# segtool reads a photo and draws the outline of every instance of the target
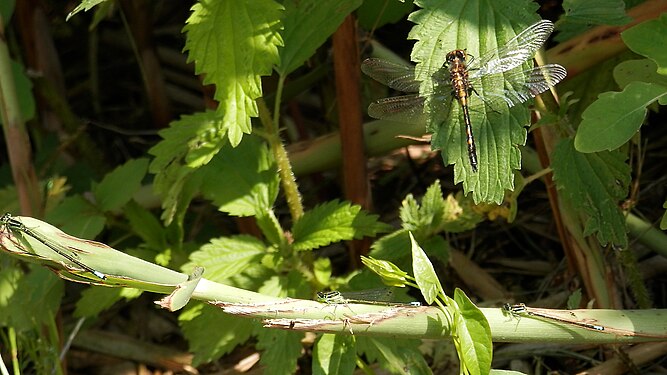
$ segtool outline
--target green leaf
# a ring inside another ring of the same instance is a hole
[[[202,193],[223,211],[235,216],[260,216],[271,210],[278,193],[279,178],[271,155],[265,144],[258,138],[254,136],[247,136],[235,149],[228,145],[222,148],[219,152],[204,169],[206,173],[201,189]]]
[[[406,197],[402,203],[400,214],[403,228],[415,232],[425,235],[429,235],[433,233],[437,233],[440,229],[444,215],[444,201],[442,194],[440,183],[437,179],[427,190],[421,201],[421,205],[419,205],[411,194]]]
[[[313,275],[315,279],[319,285],[329,285],[331,280],[332,273],[332,269],[331,262],[330,258],[322,257],[316,258],[313,262]]]
[[[263,242],[252,236],[246,235],[239,235],[231,237],[223,237],[212,239],[209,243],[204,245],[198,250],[192,253],[189,262],[185,264],[182,268],[185,272],[190,272],[194,267],[199,266],[204,267],[206,271],[205,276],[207,279],[221,282],[235,275],[242,273],[246,268],[259,261],[266,252],[266,247]]]
[[[294,250],[310,250],[336,242],[357,239],[367,236],[374,236],[380,232],[389,230],[389,226],[378,221],[378,216],[361,211],[361,207],[347,202],[341,202],[335,200],[317,206],[306,213],[296,221],[292,229]]]
[[[322,334],[315,344],[313,354],[313,363],[312,372],[314,375],[335,374],[352,374],[356,366],[356,348],[354,336],[328,334]]]
[[[148,248],[159,251],[164,251],[167,245],[166,231],[157,218],[149,211],[133,201],[131,201],[124,207],[123,212],[131,227],[131,230],[139,236]]]
[[[224,132],[218,130],[221,119],[215,112],[208,111],[188,116],[183,116],[180,120],[172,122],[169,128],[163,130],[158,134],[164,139],[147,152],[155,156],[149,167],[149,172],[155,173],[154,189],[163,199],[162,206],[164,210],[162,218],[168,225],[174,217],[182,215],[193,195],[198,193],[199,183],[202,176],[198,171],[199,167],[208,163],[225,143]]]
[[[109,0],[82,0],[80,4],[77,6],[67,15],[66,20],[67,21],[73,16],[83,10],[87,12],[89,10],[101,3],[108,1]]]
[[[623,248],[627,247],[627,236],[624,216],[617,203],[627,196],[630,179],[630,167],[624,162],[626,155],[620,152],[603,152],[584,154],[577,152],[571,140],[565,140],[558,144],[552,155],[552,167],[557,187],[567,199],[571,202],[573,207],[580,209],[588,218],[585,227],[584,235],[589,235],[596,232],[599,242],[604,245],[610,242]]]
[[[488,374],[491,367],[493,343],[489,324],[485,316],[459,288],[455,288],[454,299],[458,308],[458,312],[454,314],[455,319],[456,333],[455,340],[459,340],[459,358],[471,375],[477,375]]]
[[[27,122],[35,117],[35,101],[32,92],[33,87],[32,82],[28,76],[26,75],[24,66],[17,62],[10,60],[11,68],[14,81],[14,89],[18,102],[20,114],[20,121]],[[0,118],[0,123],[1,125],[4,119]]]
[[[227,132],[231,144],[235,146],[239,144],[243,133],[250,133],[251,127],[250,118],[259,115],[255,99],[262,96],[260,76],[271,74],[273,66],[279,63],[277,46],[283,44],[279,32],[282,5],[270,0],[245,1],[241,2],[229,0],[201,0],[192,7],[192,13],[183,29],[187,34],[185,50],[189,51],[188,62],[195,62],[195,74],[204,75],[204,84],[216,84],[214,99],[219,102],[218,112],[222,117],[222,121],[217,130],[222,133]]]
[[[224,136],[225,132],[218,129],[222,126],[222,118],[213,111],[207,111],[183,116],[178,120],[171,122],[169,128],[163,129],[158,134],[164,139],[147,152],[155,156],[149,167],[149,171],[156,174],[164,173],[165,168],[175,163],[194,168],[207,164],[225,143]]]
[[[443,289],[432,265],[426,254],[415,240],[411,233],[410,235],[413,266],[413,273],[420,290],[426,301],[430,305],[440,296],[444,296],[445,294]]]
[[[573,92],[568,103],[569,109],[567,112],[567,117],[572,123],[574,127],[578,126],[582,114],[598,97],[602,93],[619,89],[613,77],[613,71],[618,64],[626,60],[631,56],[637,57],[628,52],[627,54],[622,54],[614,58],[608,59],[601,63],[596,65],[595,69],[590,69],[572,77],[559,85],[559,92]]]
[[[284,76],[290,73],[302,65],[306,59],[313,55],[316,49],[322,45],[336,30],[343,20],[349,14],[361,4],[361,0],[322,1],[318,0],[288,0],[283,2],[285,16],[283,20],[284,29],[283,31],[284,47],[280,49],[280,63],[277,69],[278,73]]]
[[[278,219],[275,215],[274,211],[268,210],[263,213],[259,213],[255,216],[255,220],[257,224],[265,238],[268,243],[277,246],[279,246],[286,242],[285,236],[282,228]]]
[[[119,209],[132,199],[132,195],[140,188],[142,180],[146,173],[148,165],[148,159],[144,158],[129,161],[106,175],[100,183],[93,187],[93,192],[100,209],[105,212]]]
[[[410,256],[410,231],[402,229],[382,237],[371,245],[371,252],[368,254],[379,259],[383,259],[388,261],[399,262],[403,261],[406,257]]]
[[[96,317],[103,311],[109,308],[114,304],[122,299],[130,300],[136,298],[142,294],[141,290],[130,288],[117,288],[95,287],[85,289],[82,293],[81,298],[77,301],[74,315],[78,317]]]
[[[104,228],[107,219],[88,201],[79,195],[75,195],[66,198],[57,206],[46,214],[46,220],[70,235],[82,238],[91,239],[95,238]]]
[[[667,230],[667,210],[663,215],[663,216],[660,223],[660,229],[663,230]],[[663,204],[662,208],[665,209],[667,209],[667,199]]]
[[[16,267],[1,267],[0,272],[0,321],[3,327],[12,327],[18,332],[40,328],[42,324],[53,321],[58,310],[64,293],[64,282],[47,269],[35,266],[29,273],[25,274]]]
[[[179,317],[179,321],[184,335],[188,341],[190,351],[194,353],[193,366],[212,361],[231,351],[234,347],[247,341],[258,323],[249,319],[245,319],[222,313],[219,308],[199,304],[183,311]],[[211,332],[216,327],[222,328]]]
[[[657,19],[653,19],[639,24],[621,33],[621,38],[631,51],[653,60],[658,66],[658,74],[667,75],[667,52],[664,47],[667,43],[667,14],[663,14]]]
[[[667,87],[649,83],[639,82],[634,82],[627,85],[622,92],[613,92],[601,94],[596,102],[592,103],[582,115],[582,121],[577,131],[574,144],[576,149],[581,152],[593,152],[616,149],[624,144],[634,136],[641,126],[647,113],[647,106],[667,95]]]
[[[295,373],[297,365],[297,361],[300,356],[303,348],[301,342],[303,338],[303,333],[273,329],[263,329],[258,331],[258,339],[257,348],[263,351],[260,362],[264,365],[264,374],[282,374],[287,375]]]
[[[479,106],[480,110],[471,111],[471,120],[477,146],[479,170],[476,174],[472,172],[469,162],[466,139],[460,106],[453,103],[449,112],[445,112],[442,104],[435,99],[426,102],[428,116],[427,130],[433,134],[432,147],[441,149],[445,165],[454,164],[454,183],[463,182],[464,191],[473,193],[474,202],[502,202],[506,190],[514,190],[514,170],[522,167],[518,145],[524,145],[526,138],[526,127],[530,122],[528,109],[525,105],[489,110],[487,106],[481,105],[479,96],[471,95],[470,106]],[[452,1],[422,0],[415,3],[425,9],[412,13],[408,19],[416,23],[409,35],[409,39],[417,39],[411,57],[416,62],[415,73],[417,80],[422,81],[421,91],[431,89],[432,76],[442,69],[447,53],[455,49],[466,49],[469,54],[478,57],[488,50],[496,49],[537,20],[535,13],[538,4],[525,0],[480,0]],[[504,79],[488,77],[475,90],[482,95],[486,90],[504,85]]]
[[[652,60],[646,59],[634,60],[623,61],[615,67],[613,73],[614,79],[622,89],[624,88],[629,84],[636,81],[651,83],[655,83],[665,87],[667,87],[667,76],[658,74],[657,71],[657,66]]]
[[[366,355],[369,362],[377,362],[384,368],[395,374],[432,374],[419,348],[420,340],[386,339],[360,336],[356,338],[357,344],[357,351]]]
[[[0,2],[0,15],[3,19],[5,23],[7,23],[11,21],[15,8],[16,4],[16,0],[10,0],[6,1]]]
[[[385,285],[397,287],[405,287],[406,285],[408,274],[389,261],[377,259],[370,257],[361,256],[362,263],[373,272],[380,276]]]
[[[565,11],[558,23],[559,25],[559,32],[555,38],[558,41],[565,41],[587,30],[596,25],[613,25],[618,26],[623,25],[633,20],[625,14],[625,4],[623,0],[564,0],[562,6]]]
[[[356,15],[360,26],[366,29],[371,30],[379,28],[388,23],[395,23],[404,19],[406,15],[414,9],[413,0],[401,1],[369,0],[365,0],[356,12]]]

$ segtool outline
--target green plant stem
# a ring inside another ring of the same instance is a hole
[[[667,236],[665,233],[654,227],[650,223],[643,220],[637,216],[629,212],[626,218],[626,225],[630,235],[638,240],[639,242],[648,247],[657,253],[663,256],[667,256]]]
[[[266,104],[261,98],[257,100],[260,118],[266,132],[265,136],[276,161],[279,175],[289,209],[293,220],[300,218],[303,214],[303,206],[300,192],[299,191],[289,158],[279,133],[279,114],[281,94],[284,84],[284,77],[280,76],[278,83],[274,108],[273,121]]]
[[[18,360],[18,350],[16,332],[14,327],[9,327],[8,332],[9,339],[10,343],[11,357],[13,369],[13,374],[20,375],[21,371],[20,370],[20,366]]]
[[[23,117],[21,111],[12,68],[12,64],[4,32],[4,20],[0,14],[0,114],[12,173],[22,213],[28,215],[42,216],[42,197],[32,161],[31,149]]]

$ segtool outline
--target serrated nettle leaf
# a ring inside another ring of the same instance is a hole
[[[443,289],[432,265],[426,254],[415,240],[411,233],[410,235],[414,277],[420,290],[426,301],[430,306],[440,295],[444,296],[445,294]]]
[[[357,349],[359,353],[364,353],[370,362],[377,361],[382,367],[394,373],[403,374],[432,374],[426,363],[422,354],[419,350],[419,340],[409,340],[405,339],[393,340],[361,336],[357,338]]]
[[[629,183],[631,178],[629,166],[625,163],[626,155],[619,151],[583,154],[576,151],[572,140],[563,140],[557,146],[552,155],[552,165],[555,181],[559,190],[571,202],[572,207],[582,211],[588,218],[585,227],[585,235],[596,233],[600,243],[604,245],[610,242],[623,248],[627,247],[627,236],[624,216],[617,204],[627,196]]]
[[[479,170],[476,174],[471,169],[461,111],[457,103],[445,103],[437,97],[445,87],[433,87],[433,74],[441,74],[447,53],[456,49],[466,49],[468,54],[479,58],[489,51],[496,50],[522,30],[536,21],[534,13],[535,4],[529,2],[477,0],[454,2],[420,1],[416,4],[425,8],[411,14],[409,19],[416,23],[408,38],[417,40],[411,57],[416,63],[415,76],[421,83],[420,93],[435,91],[435,96],[428,96],[425,105],[427,116],[427,130],[433,133],[432,146],[441,149],[444,163],[456,165],[454,183],[463,182],[464,191],[473,193],[474,202],[502,202],[505,191],[514,189],[513,170],[521,168],[521,161],[518,146],[523,145],[526,139],[526,128],[529,124],[529,112],[523,104],[508,108],[504,104],[491,109],[473,94],[468,102],[474,110],[470,111],[472,128],[476,143]],[[474,88],[480,95],[506,86],[507,82],[500,73],[497,78],[484,77],[480,85]]]
[[[432,228],[438,228],[443,219],[444,209],[445,208],[440,181],[436,180],[427,190],[421,201],[421,207],[420,209],[421,213],[432,217]]]
[[[258,323],[250,319],[245,319],[230,315],[221,313],[220,308],[199,304],[188,308],[179,315],[179,324],[188,342],[190,351],[194,353],[193,366],[213,361],[232,350],[238,345],[247,341]],[[224,327],[224,329],[216,329],[212,335],[212,327]]]
[[[347,335],[322,334],[315,344],[313,354],[313,365],[312,370],[314,375],[323,374],[351,374],[356,367],[355,336]]]
[[[132,199],[132,195],[138,190],[147,171],[148,163],[148,159],[144,158],[129,161],[106,175],[101,182],[94,187],[93,192],[100,209],[103,211],[115,210],[120,208]]]
[[[361,256],[362,263],[372,271],[381,277],[383,283],[389,286],[400,287],[404,287],[406,284],[408,274],[392,263],[388,261]]]
[[[410,245],[409,230],[401,229],[388,235],[382,237],[371,245],[371,255],[376,258],[391,261],[396,261],[404,259],[410,255]]]
[[[488,374],[491,368],[492,352],[493,345],[489,323],[484,315],[470,300],[461,289],[456,288],[454,294],[454,300],[458,309],[455,313],[456,336],[454,339],[459,341],[459,358],[465,365],[470,374],[477,375]]]
[[[247,235],[239,235],[232,237],[225,237],[215,238],[190,255],[190,261],[182,267],[184,271],[188,272],[196,266],[200,266],[206,268],[206,278],[211,280],[222,281],[241,273],[248,267],[260,260],[266,251],[266,245],[255,237]]]
[[[667,87],[655,84],[642,82],[632,82],[626,86],[622,92],[611,92],[601,94],[598,99],[587,108],[582,115],[582,121],[577,131],[574,144],[578,152],[593,152],[616,149],[624,144],[634,136],[642,125],[647,113],[647,107],[661,98],[667,96]]]
[[[202,168],[206,170],[206,176],[201,187],[202,193],[223,211],[235,216],[262,216],[270,211],[277,196],[279,183],[278,175],[271,155],[266,145],[258,138],[254,136],[248,136],[235,148],[228,145],[222,148],[206,167]]]
[[[208,144],[214,139],[222,139],[225,132],[220,130],[222,126],[221,116],[212,111],[207,111],[189,115],[184,115],[178,120],[171,122],[169,128],[162,130],[158,133],[163,139],[147,152],[155,157],[148,168],[150,172],[156,174],[164,173],[166,168],[175,162],[195,168],[207,163],[218,151],[212,152]],[[203,159],[197,148],[203,145],[210,151],[207,159]],[[187,165],[187,161],[194,163]],[[225,143],[219,143],[220,147]],[[217,133],[217,137],[212,136]]]
[[[290,0],[282,2],[285,8],[283,22],[284,29],[282,33],[285,47],[280,48],[280,63],[277,69],[278,73],[284,76],[290,73],[303,64],[334,32],[348,14],[361,5],[362,0],[348,0],[325,2],[318,0]]]
[[[80,4],[78,5],[67,15],[66,20],[67,21],[73,16],[81,11],[85,11],[86,12],[94,7],[99,4],[109,0],[82,0]]]
[[[294,250],[310,250],[336,242],[361,238],[365,236],[374,236],[378,233],[390,230],[389,226],[378,221],[378,216],[369,214],[361,210],[360,206],[335,200],[317,206],[306,213],[295,222],[292,230]]]
[[[249,2],[202,0],[192,7],[192,13],[184,29],[187,35],[185,50],[189,51],[188,62],[195,62],[195,74],[204,74],[204,84],[216,84],[214,97],[219,103],[218,112],[222,117],[221,131],[227,131],[230,143],[235,146],[240,143],[243,133],[250,133],[251,127],[250,118],[259,115],[255,100],[262,96],[260,76],[271,75],[273,66],[278,64],[279,60],[277,48],[282,42],[279,32],[281,27],[280,21],[282,7],[279,3],[269,0],[257,0]]]
[[[273,211],[269,211],[264,213],[261,213],[255,216],[256,223],[269,243],[278,246],[282,245],[286,241],[285,236],[278,220]]]
[[[622,39],[629,49],[636,53],[646,57],[654,61],[658,66],[658,74],[667,75],[667,53],[663,47],[667,41],[667,14],[663,14],[657,19],[653,19],[639,24],[621,33]]]
[[[297,361],[300,356],[303,349],[301,342],[303,338],[304,334],[300,332],[289,331],[273,329],[263,329],[258,332],[258,339],[257,348],[263,351],[260,362],[265,366],[263,374],[283,374],[287,375],[295,373],[297,366]]]

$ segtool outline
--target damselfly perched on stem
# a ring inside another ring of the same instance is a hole
[[[559,322],[577,326],[588,329],[598,331],[604,331],[604,327],[600,325],[591,324],[584,322],[564,318],[531,308],[522,303],[511,305],[508,303],[504,303],[503,308],[504,312],[508,313],[513,316],[527,315],[552,320]]]
[[[3,226],[14,233],[16,235],[27,235],[50,249],[76,266],[86,271],[91,273],[101,280],[106,280],[106,275],[86,265],[79,260],[79,256],[75,252],[43,235],[39,232],[31,229],[7,212],[0,219],[0,226]]]
[[[414,301],[409,303],[395,302],[392,301],[393,293],[393,289],[373,289],[373,290],[354,292],[345,292],[345,293],[337,291],[319,292],[317,293],[318,301],[329,304],[335,304],[358,303],[363,304],[386,305],[409,306],[417,307],[422,305],[420,302]]]

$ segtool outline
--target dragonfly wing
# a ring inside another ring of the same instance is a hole
[[[567,73],[564,67],[557,64],[548,64],[521,71],[517,70],[503,74],[511,89],[484,91],[484,101],[486,104],[504,102],[507,106],[511,107],[517,104],[522,103],[530,99],[554,86],[566,77]]]
[[[472,62],[469,67],[472,72],[470,77],[475,78],[490,74],[506,72],[520,65],[535,55],[535,53],[544,43],[555,27],[552,22],[547,20],[542,20],[530,26],[497,50],[493,50],[483,55],[477,60]]]
[[[423,120],[425,98],[416,94],[414,95],[410,95],[386,98],[377,100],[369,105],[368,110],[369,116],[379,119],[385,119],[398,121],[413,122],[419,121],[421,117]]]
[[[363,61],[360,68],[363,72],[377,81],[386,85],[396,90],[406,92],[419,92],[420,82],[415,79],[414,67],[406,65],[397,64],[384,60],[374,58],[370,58]]]

